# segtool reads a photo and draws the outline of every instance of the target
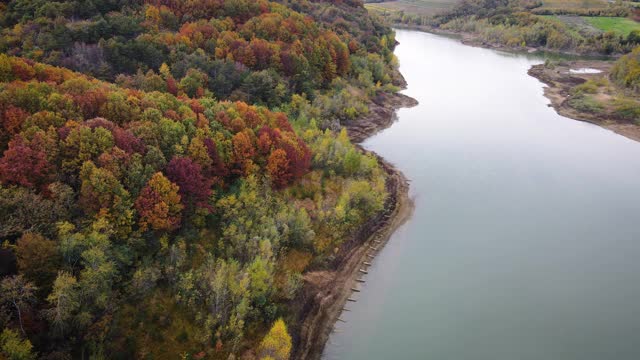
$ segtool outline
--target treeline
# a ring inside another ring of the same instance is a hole
[[[421,16],[399,12],[387,14],[387,22],[424,26],[450,31],[473,34],[482,42],[514,48],[534,47],[554,51],[605,55],[627,53],[640,43],[637,32],[624,36],[611,32],[595,33],[576,28],[562,21],[538,15],[562,15],[566,14],[590,16],[626,16],[630,14],[630,7],[613,3],[603,9],[579,10],[538,8],[542,3],[538,1],[499,0],[464,0],[448,11],[434,16]]]
[[[532,12],[537,15],[566,15],[587,16],[591,16],[595,17],[599,16],[606,17],[626,17],[631,15],[632,11],[628,6],[616,5],[601,8],[584,9],[576,8],[571,9],[561,8],[541,8],[533,9]]]
[[[497,44],[515,48],[535,47],[553,51],[600,54],[606,55],[627,52],[637,45],[639,40],[637,34],[633,33],[626,37],[612,32],[608,32],[597,34],[583,34],[571,28],[561,21],[537,16],[527,12],[521,12],[505,15],[499,15],[484,19],[470,18],[458,18],[441,25],[442,29],[476,34],[482,41],[493,44]]]
[[[360,1],[326,2],[217,0],[132,2],[106,1],[17,1],[1,4],[0,107],[0,251],[3,263],[0,285],[0,356],[10,359],[133,358],[287,358],[292,345],[285,323],[293,320],[289,305],[302,283],[302,273],[309,268],[321,268],[334,257],[337,247],[372,216],[381,211],[386,197],[385,174],[374,157],[364,154],[351,144],[339,121],[353,119],[367,112],[367,101],[380,92],[395,90],[390,72],[397,66],[392,53],[395,41],[389,29],[368,16]]]
[[[618,59],[611,70],[610,77],[614,82],[621,86],[637,93],[640,91],[640,47],[637,47],[630,53]]]

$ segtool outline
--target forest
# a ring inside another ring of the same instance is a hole
[[[397,67],[394,33],[375,17],[369,16],[360,1],[251,0],[104,0],[78,1],[10,0],[0,4],[0,268],[0,359],[176,359],[288,359],[296,337],[289,329],[296,318],[289,308],[301,288],[303,272],[328,266],[340,245],[382,208],[387,195],[384,172],[376,159],[351,143],[343,124],[366,114],[372,97],[397,90],[391,78]]]

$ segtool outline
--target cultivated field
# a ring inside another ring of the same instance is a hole
[[[640,23],[633,20],[633,19],[622,17],[594,17],[570,15],[546,16],[543,17],[563,22],[572,28],[583,33],[588,33],[595,35],[605,32],[612,31],[620,35],[627,36],[632,30],[640,30]]]
[[[383,12],[391,12],[402,11],[406,14],[420,15],[420,16],[437,14],[452,8],[459,0],[399,0],[397,1],[393,1],[378,3],[367,3],[365,6],[370,9]]]
[[[606,8],[609,2],[606,0],[543,0],[543,4],[541,8],[566,9],[589,9]]]
[[[640,30],[640,23],[628,18],[620,17],[583,17],[586,21],[596,28],[606,32],[608,31],[612,31],[622,35],[628,35],[631,31],[636,30]]]

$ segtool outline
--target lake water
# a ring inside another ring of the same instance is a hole
[[[594,125],[561,117],[548,107],[541,83],[526,74],[528,68],[544,59],[466,46],[456,40],[425,33],[399,30],[397,55],[409,88],[404,92],[420,101],[419,107],[399,110],[397,124],[366,141],[365,146],[394,163],[411,181],[411,193],[416,205],[413,217],[397,231],[373,263],[355,303],[346,304],[351,311],[344,313],[325,349],[324,359],[537,360],[640,360],[640,144]]]

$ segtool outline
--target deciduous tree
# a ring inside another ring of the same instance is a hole
[[[292,176],[289,170],[289,161],[287,157],[287,153],[281,149],[275,149],[269,156],[266,169],[275,186],[278,188],[282,188],[288,184]]]
[[[59,272],[53,286],[52,292],[48,295],[47,300],[51,308],[45,311],[49,320],[60,333],[63,333],[70,324],[73,317],[80,306],[80,302],[76,279],[72,274],[65,272]]]
[[[4,278],[0,283],[0,300],[5,306],[9,306],[16,313],[20,329],[23,335],[26,335],[23,325],[22,313],[31,303],[35,301],[35,292],[37,289],[33,284],[25,280],[22,275],[12,275]]]
[[[56,244],[54,241],[48,239],[37,233],[27,232],[16,242],[16,254],[18,267],[19,271],[41,288],[48,288],[55,278],[60,259]]]
[[[158,231],[172,231],[176,229],[180,226],[182,209],[181,198],[178,193],[179,187],[175,184],[169,181],[161,172],[157,172],[152,177],[147,184],[142,190],[135,204],[136,209],[140,217],[139,224],[143,231],[149,228]]]
[[[291,338],[287,331],[286,325],[282,319],[278,319],[274,324],[269,332],[262,341],[258,349],[258,353],[261,359],[270,358],[277,360],[287,360],[289,357],[292,345]]]
[[[36,355],[32,352],[33,346],[28,339],[22,339],[18,333],[10,329],[5,328],[0,335],[0,352],[6,356],[8,360],[30,360],[35,359]]]
[[[9,148],[4,152],[4,156],[0,160],[0,179],[4,184],[19,185],[30,188],[41,189],[51,180],[51,175],[53,168],[48,161],[45,152],[39,149],[35,149],[20,136],[15,137],[9,144]]]

